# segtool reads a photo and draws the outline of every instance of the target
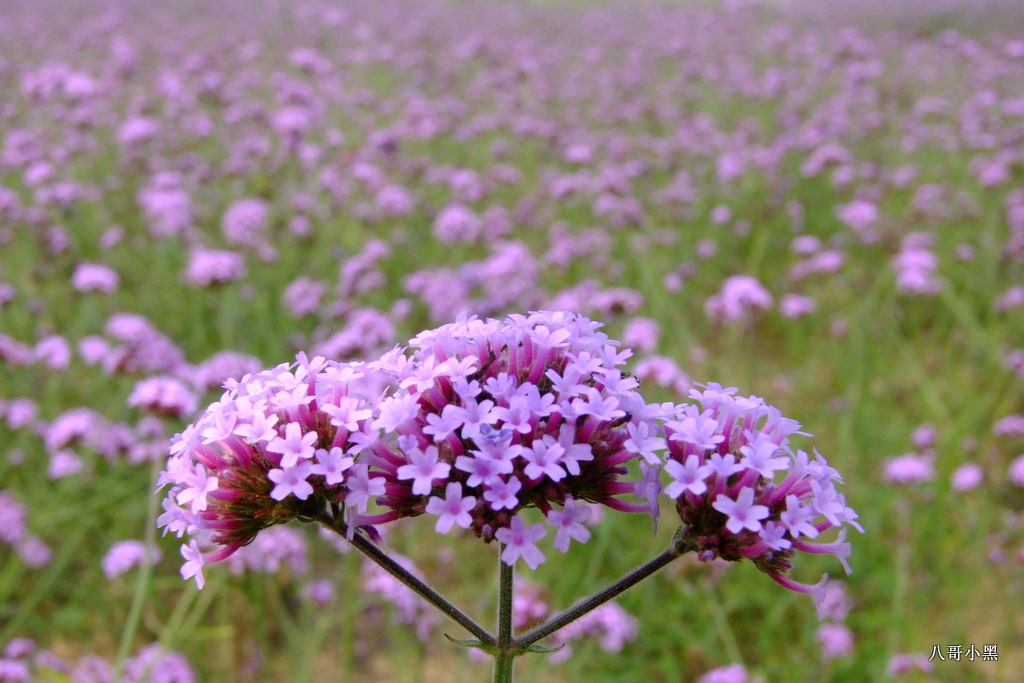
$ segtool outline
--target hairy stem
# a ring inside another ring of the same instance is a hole
[[[513,591],[514,587],[513,568],[502,560],[499,553],[499,580],[497,649],[494,656],[494,668],[493,683],[512,683],[514,660],[517,653],[512,650],[516,643],[513,639],[512,628]],[[504,551],[505,544],[501,543],[499,551]]]
[[[495,638],[465,614],[449,602],[442,596],[391,558],[368,539],[356,533],[348,536],[348,527],[339,516],[332,515],[326,512],[317,519],[322,525],[347,539],[360,552],[404,585],[476,637],[483,645],[494,646]]]
[[[520,648],[525,648],[552,634],[596,608],[620,595],[633,586],[652,575],[691,549],[682,542],[678,533],[670,547],[647,563],[632,571],[595,594],[578,602],[563,612],[537,627],[529,631],[516,640],[516,645]]]

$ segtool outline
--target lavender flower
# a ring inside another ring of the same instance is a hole
[[[164,238],[185,235],[192,229],[193,207],[190,196],[183,186],[182,179],[177,173],[163,173],[154,177],[151,183],[138,192],[137,201],[145,216],[148,230],[153,237]]]
[[[199,391],[205,391],[221,387],[226,380],[239,378],[246,374],[258,372],[262,366],[261,361],[256,357],[232,351],[223,351],[215,354],[195,367],[191,373],[191,380]]]
[[[886,674],[889,676],[912,673],[916,671],[924,673],[928,673],[932,671],[934,667],[933,663],[929,661],[927,656],[923,654],[911,653],[901,653],[892,656],[886,668]]]
[[[116,542],[107,552],[102,559],[101,563],[105,576],[110,579],[144,563],[154,564],[159,561],[161,555],[158,549],[154,548],[147,550],[143,542],[134,540]]]
[[[791,319],[796,319],[807,315],[814,312],[816,308],[816,302],[811,298],[806,296],[795,294],[786,294],[781,298],[779,306],[781,314],[785,317]]]
[[[127,404],[132,407],[137,407],[158,414],[166,415],[175,418],[191,413],[195,410],[197,401],[196,397],[192,391],[180,381],[171,377],[151,377],[137,383],[128,398]]]
[[[464,526],[488,543],[495,538],[507,545],[503,559],[510,564],[521,557],[533,568],[545,560],[536,543],[547,534],[542,524],[527,525],[519,513],[529,508],[539,508],[556,531],[555,545],[564,552],[572,539],[582,543],[589,535],[577,522],[576,501],[596,502],[618,510],[656,514],[655,501],[627,502],[618,496],[635,493],[634,484],[623,481],[627,463],[641,456],[627,445],[631,426],[655,432],[654,414],[635,391],[637,383],[616,368],[628,357],[587,318],[560,312],[545,312],[499,320],[469,318],[422,333],[411,341],[412,357],[394,351],[370,366],[391,378],[393,389],[382,399],[373,427],[395,435],[388,445],[375,448],[367,455],[372,473],[384,476],[386,493],[378,501],[387,511],[358,519],[362,523],[376,524],[425,513],[439,515],[438,530]]]
[[[192,286],[207,287],[232,282],[241,278],[246,274],[245,258],[239,253],[227,250],[194,249],[191,253],[183,277],[184,281]]]
[[[825,585],[822,595],[817,607],[819,619],[835,622],[841,622],[845,620],[852,607],[852,602],[846,591],[845,584],[841,581],[829,580]]]
[[[850,547],[842,538],[829,543],[809,542],[831,527],[860,526],[833,483],[842,480],[820,455],[812,462],[803,451],[791,452],[787,440],[800,426],[757,398],[737,398],[734,390],[712,385],[690,393],[701,405],[647,405],[636,391],[637,381],[617,368],[632,354],[599,331],[600,324],[567,312],[539,312],[500,320],[469,317],[417,335],[406,349],[396,348],[370,363],[338,363],[300,355],[297,363],[227,381],[227,393],[175,439],[161,485],[171,485],[159,523],[167,531],[195,537],[181,551],[187,561],[182,574],[202,581],[202,565],[230,556],[268,526],[294,519],[335,520],[343,508],[349,531],[427,514],[434,517],[434,530],[445,535],[457,527],[504,546],[502,560],[512,566],[520,557],[533,569],[546,560],[540,542],[550,536],[560,552],[590,539],[591,504],[657,516],[662,465],[672,481],[664,491],[675,501],[683,526],[680,537],[705,560],[748,558],[784,587],[803,592],[815,590],[785,576],[797,551],[835,554],[845,566]],[[547,524],[528,522],[522,513],[534,507]],[[627,481],[631,461],[639,461],[641,480]]]
[[[260,199],[250,198],[236,201],[227,208],[221,222],[222,232],[229,243],[239,245],[252,245],[263,241],[269,217],[269,207],[266,201]]]
[[[755,312],[771,307],[773,300],[770,294],[759,281],[750,276],[738,275],[726,278],[719,293],[709,298],[705,304],[705,312],[710,318],[727,322],[734,322],[748,320]]]
[[[976,463],[970,462],[958,467],[951,475],[951,488],[956,491],[960,492],[964,492],[972,490],[981,484],[984,479],[984,471],[981,466]]]
[[[897,286],[900,291],[911,294],[935,295],[941,290],[941,282],[937,278],[934,273],[938,266],[938,259],[931,249],[934,236],[927,233],[911,233],[904,238],[901,250],[892,260],[892,264],[897,274]]]
[[[824,623],[820,625],[816,632],[815,636],[822,648],[822,659],[827,660],[848,655],[852,653],[854,646],[854,639],[852,631],[847,627],[841,624]]]
[[[793,581],[787,575],[797,552],[834,554],[850,573],[846,561],[851,544],[844,542],[847,524],[862,531],[855,514],[834,486],[843,479],[818,453],[813,461],[804,451],[791,451],[788,436],[798,432],[800,425],[757,397],[737,398],[735,389],[708,383],[703,391],[693,390],[690,395],[702,406],[681,405],[664,425],[670,457],[665,470],[674,480],[664,491],[674,501],[683,524],[681,537],[693,545],[702,561],[748,559],[783,587],[822,598],[824,583],[810,586]],[[832,527],[839,529],[838,539],[831,542],[811,542]]]
[[[471,210],[459,204],[453,204],[442,210],[435,220],[433,227],[434,236],[440,241],[446,244],[453,244],[459,242],[473,242],[480,238],[483,228],[483,224],[480,218]]]
[[[868,200],[858,199],[836,208],[836,217],[860,235],[863,242],[868,243],[876,241],[878,237],[874,230],[874,226],[879,217],[877,206]]]
[[[1024,453],[1012,460],[1007,472],[1007,480],[1012,484],[1019,487],[1024,487]]]
[[[261,529],[293,519],[318,517],[328,505],[343,503],[349,494],[343,468],[335,467],[340,477],[315,466],[317,451],[339,449],[355,459],[378,439],[377,430],[369,425],[373,411],[364,397],[375,392],[362,364],[341,364],[300,354],[297,365],[284,365],[227,382],[228,391],[172,441],[171,456],[159,484],[171,485],[158,524],[181,537],[186,534],[209,540],[210,554],[198,557],[194,539],[188,557],[193,575],[199,576],[201,563],[222,560],[253,540]]]
[[[24,505],[17,501],[13,495],[6,490],[1,490],[0,495],[0,541],[16,546],[27,534],[27,513]]]
[[[888,460],[884,466],[883,477],[886,482],[894,484],[909,484],[920,483],[933,480],[936,476],[933,464],[934,456],[930,454],[920,454],[908,453]]]
[[[303,598],[309,601],[320,608],[326,607],[330,603],[334,596],[334,588],[332,583],[328,579],[323,579],[310,582],[303,587],[302,592]]]
[[[697,679],[697,683],[748,683],[749,679],[747,672],[744,666],[740,664],[735,664],[717,668],[707,672]]]
[[[119,278],[115,270],[100,264],[82,263],[77,266],[72,276],[72,286],[77,290],[83,292],[91,292],[112,293],[117,289]]]

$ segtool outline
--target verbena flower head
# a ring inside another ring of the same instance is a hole
[[[818,454],[812,459],[804,451],[791,451],[787,438],[801,427],[758,397],[736,397],[736,389],[708,383],[703,391],[693,390],[690,395],[701,405],[683,405],[664,423],[669,455],[664,471],[674,480],[665,487],[665,493],[674,500],[683,525],[682,538],[696,549],[701,560],[710,561],[719,558],[731,561],[749,560],[785,588],[821,597],[824,583],[813,586],[798,583],[787,576],[797,552],[834,554],[850,572],[847,562],[851,544],[844,542],[846,523],[863,531],[834,484],[843,482],[839,474]],[[817,537],[832,528],[839,528],[838,539],[832,542],[814,542]]]
[[[297,518],[315,518],[330,505],[354,500],[364,507],[367,495],[384,493],[382,487],[347,485],[352,478],[366,480],[366,466],[353,465],[363,449],[377,437],[369,424],[374,410],[364,397],[374,391],[361,364],[342,364],[299,355],[298,364],[285,364],[226,383],[227,392],[172,441],[167,468],[160,477],[160,485],[171,485],[158,524],[181,537],[186,533],[197,538],[182,550],[188,562],[186,571],[200,579],[202,563],[224,559],[255,538],[261,529]],[[214,552],[200,556],[199,544]]]
[[[657,515],[663,472],[670,482],[663,491],[674,501],[683,525],[680,538],[705,561],[749,559],[786,588],[811,593],[813,589],[785,576],[797,551],[836,554],[844,563],[850,549],[843,536],[831,543],[810,542],[831,527],[860,526],[833,484],[842,479],[822,458],[789,450],[788,437],[800,428],[757,397],[741,398],[714,383],[691,393],[696,405],[647,405],[637,391],[638,381],[619,367],[632,355],[600,331],[601,324],[568,312],[536,312],[500,320],[469,317],[417,335],[406,348],[396,348],[370,363],[340,363],[299,355],[298,362],[227,381],[225,394],[171,442],[171,455],[159,484],[170,486],[159,525],[179,536],[193,536],[183,548],[183,576],[203,581],[202,564],[227,558],[269,526],[297,519],[344,522],[350,537],[356,530],[427,514],[438,534],[464,528],[485,542],[500,541],[506,565],[522,560],[534,570],[544,561],[547,544],[564,553],[574,543],[586,543],[600,507]]]
[[[511,565],[521,556],[532,569],[545,560],[536,543],[553,531],[552,544],[564,553],[572,540],[585,543],[590,533],[583,525],[590,512],[584,500],[624,511],[657,514],[659,448],[663,448],[652,409],[635,390],[639,383],[617,368],[630,356],[598,330],[600,323],[565,312],[537,312],[528,316],[514,315],[503,320],[468,318],[420,334],[410,342],[411,356],[398,348],[370,366],[391,378],[391,389],[380,402],[378,414],[372,425],[391,436],[366,456],[372,476],[383,476],[386,492],[377,501],[387,512],[360,518],[361,523],[380,523],[423,514],[434,515],[439,534],[462,526],[487,542],[496,538],[507,546],[502,558]],[[638,458],[650,463],[654,476],[639,482],[624,482],[628,462]],[[519,513],[532,507],[542,512],[548,525],[529,522]],[[645,500],[622,500],[625,493]]]

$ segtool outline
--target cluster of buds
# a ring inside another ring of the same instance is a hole
[[[743,399],[713,383],[691,394],[695,404],[645,404],[636,380],[619,368],[632,355],[600,331],[600,323],[566,312],[541,312],[499,320],[466,318],[424,333],[372,362],[342,364],[299,354],[298,362],[227,382],[225,394],[174,440],[161,485],[171,485],[159,523],[166,530],[195,537],[181,550],[187,561],[182,573],[202,581],[202,563],[225,559],[267,526],[297,519],[341,522],[348,534],[420,515],[431,516],[438,534],[460,527],[487,542],[500,541],[506,565],[521,559],[534,570],[546,557],[536,543],[553,531],[553,547],[566,553],[572,541],[586,543],[591,505],[657,516],[662,492],[676,503],[686,544],[704,559],[749,560],[790,590],[812,591],[785,576],[795,551],[835,553],[844,563],[850,547],[842,537],[830,543],[810,542],[829,527],[860,526],[834,486],[840,476],[820,458],[789,450],[788,439],[800,426],[755,397]],[[533,508],[546,523],[529,523],[524,511]],[[672,481],[662,489],[662,472]]]

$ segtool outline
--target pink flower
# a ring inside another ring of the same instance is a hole
[[[459,204],[454,204],[444,208],[434,221],[433,230],[435,238],[439,241],[446,244],[453,244],[459,242],[474,242],[482,235],[483,223],[479,217],[469,209]]]
[[[300,277],[292,282],[286,287],[282,297],[283,302],[286,308],[292,316],[297,317],[313,314],[319,309],[321,301],[327,289],[326,283],[308,278]]]
[[[436,446],[428,446],[425,450],[413,449],[407,452],[410,464],[399,467],[397,471],[398,480],[413,479],[412,490],[413,495],[428,495],[432,488],[432,484],[435,479],[444,479],[450,471],[450,465],[438,461],[439,452]]]
[[[980,485],[984,479],[984,471],[981,466],[975,463],[965,463],[956,469],[951,476],[951,488],[956,491],[963,492],[972,490]]]
[[[816,308],[816,302],[810,297],[794,294],[786,294],[781,298],[779,308],[783,316],[790,319],[796,319],[807,315],[814,312]]]
[[[849,655],[853,652],[854,644],[854,639],[852,631],[844,625],[825,623],[820,625],[816,632],[815,636],[822,648],[822,659],[827,660]]]
[[[865,241],[872,241],[876,237],[871,229],[878,219],[879,215],[877,207],[869,201],[858,199],[836,208],[836,217],[861,235]]]
[[[194,286],[205,287],[232,282],[242,278],[246,273],[245,261],[241,254],[225,250],[217,250],[195,249],[191,253],[183,278],[186,283]]]
[[[318,607],[322,608],[328,605],[334,597],[334,587],[330,579],[322,579],[310,582],[305,585],[302,590],[303,597],[311,602]]]
[[[344,472],[352,466],[354,462],[352,457],[344,455],[341,447],[333,447],[330,451],[323,449],[316,450],[316,463],[311,470],[312,474],[323,476],[327,485],[334,485],[342,483],[344,479]]]
[[[1016,414],[1012,414],[1000,419],[992,426],[992,433],[997,436],[1024,436],[1024,415]]]
[[[254,246],[264,240],[264,232],[267,228],[269,213],[269,206],[265,200],[253,198],[247,198],[235,202],[228,207],[223,216],[221,224],[222,231],[228,242],[235,245]]]
[[[652,414],[635,390],[638,383],[618,369],[630,353],[618,350],[589,319],[556,310],[492,321],[468,318],[422,333],[411,341],[413,356],[388,354],[372,367],[392,377],[393,390],[378,404],[379,416],[374,425],[399,434],[370,458],[373,470],[387,480],[387,493],[379,500],[389,520],[421,508],[438,487],[461,482],[463,494],[482,502],[471,510],[473,532],[489,541],[523,508],[565,509],[567,500],[587,498],[624,511],[654,513],[655,486],[641,493],[644,502],[619,500],[618,496],[633,493],[633,483],[618,481],[626,472],[621,463],[643,457],[658,462],[657,450],[665,448]],[[441,456],[449,453],[454,462],[451,469]],[[558,538],[559,547],[568,541],[565,530]],[[570,524],[577,541],[584,536]],[[484,390],[489,398],[478,400]]]
[[[891,676],[919,671],[925,673],[931,672],[934,667],[933,663],[929,661],[927,656],[923,654],[907,653],[900,653],[892,656],[887,666],[886,671],[887,675]]]
[[[736,535],[743,529],[755,532],[760,531],[762,526],[759,520],[765,519],[769,514],[769,509],[761,505],[754,505],[754,489],[745,487],[740,490],[738,497],[734,500],[724,494],[719,494],[712,507],[727,516],[726,528]]]
[[[315,454],[314,444],[318,441],[318,434],[312,431],[303,433],[301,425],[296,422],[289,422],[285,427],[285,437],[277,437],[270,441],[266,448],[268,452],[280,454],[280,465],[286,468],[294,466],[301,459],[311,459]]]
[[[155,547],[147,551],[145,543],[135,540],[116,542],[107,552],[101,562],[105,576],[110,579],[144,563],[154,564],[159,561],[161,553]]]
[[[432,496],[428,502],[426,508],[426,513],[440,515],[434,530],[439,533],[447,533],[456,524],[463,528],[469,528],[472,522],[472,516],[468,513],[476,504],[477,499],[473,496],[461,497],[462,485],[456,482],[450,482],[446,488],[446,496],[443,500],[436,496]]]
[[[591,512],[590,508],[585,505],[577,507],[577,501],[569,498],[565,503],[563,510],[552,509],[547,515],[547,522],[557,530],[553,546],[564,553],[568,551],[570,539],[574,539],[581,543],[585,543],[590,537],[590,531],[584,525],[590,516]]]
[[[638,351],[645,352],[653,351],[657,346],[661,327],[654,319],[643,317],[635,317],[630,320],[623,331],[623,343],[628,346]]]
[[[665,470],[674,480],[665,488],[664,493],[671,498],[676,499],[683,493],[687,491],[695,495],[701,495],[708,489],[704,482],[714,471],[711,467],[705,464],[699,464],[701,459],[696,455],[689,455],[684,465],[675,460],[671,460],[665,464]]]
[[[543,554],[534,544],[546,535],[546,531],[541,523],[527,527],[521,517],[515,515],[512,519],[509,527],[500,529],[495,532],[495,538],[506,546],[501,555],[502,561],[512,566],[519,558],[523,559],[531,569],[535,569],[546,560]]]
[[[934,458],[929,454],[920,455],[916,454],[904,454],[904,455],[889,459],[884,465],[883,474],[883,479],[888,483],[901,485],[919,483],[934,480],[935,472],[932,462]]]
[[[144,410],[176,418],[192,412],[196,409],[197,400],[195,394],[179,380],[171,377],[151,377],[136,383],[126,403],[132,407],[138,407]]]
[[[313,466],[311,462],[305,460],[288,466],[283,469],[270,469],[267,475],[269,480],[276,485],[269,495],[275,500],[281,501],[289,495],[293,495],[300,500],[305,500],[315,491],[306,479],[312,474]]]
[[[194,577],[198,588],[202,589],[205,583],[205,580],[202,569],[205,560],[195,540],[191,540],[188,545],[181,546],[181,553],[186,561],[180,571],[183,579]]]
[[[1020,455],[1011,462],[1007,474],[1008,481],[1016,486],[1024,487],[1024,455]]]
[[[707,672],[697,679],[697,683],[748,683],[749,679],[745,668],[740,664],[734,664],[728,666],[720,667]]]
[[[519,501],[516,495],[522,488],[522,483],[517,477],[511,477],[506,481],[499,477],[493,479],[488,482],[488,486],[483,495],[484,499],[490,502],[492,509],[497,510],[506,509],[513,510],[519,505]]]
[[[736,275],[728,278],[724,281],[720,292],[707,300],[704,307],[705,312],[710,318],[726,322],[736,322],[749,319],[758,311],[771,307],[773,300],[767,289],[753,277],[742,275]]]
[[[72,276],[72,286],[79,292],[91,292],[112,293],[117,289],[119,278],[115,270],[100,264],[81,263],[77,266]]]

